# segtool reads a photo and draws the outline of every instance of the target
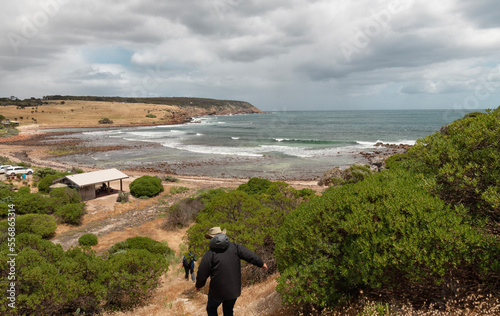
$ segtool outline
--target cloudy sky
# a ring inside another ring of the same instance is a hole
[[[50,94],[148,97],[159,96],[189,96],[248,101],[263,110],[428,109],[476,109],[495,108],[500,105],[500,9],[497,0],[272,0],[3,0],[0,6],[0,97],[40,97]]]

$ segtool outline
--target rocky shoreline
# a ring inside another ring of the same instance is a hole
[[[115,144],[101,143],[97,140],[89,142],[75,136],[82,132],[45,132],[29,134],[22,133],[15,139],[3,139],[0,143],[3,155],[8,157],[15,161],[26,162],[39,166],[59,169],[70,170],[75,167],[86,171],[101,169],[90,161],[89,157],[95,154],[101,154],[122,152],[125,156],[129,153],[149,151],[153,153],[165,148],[160,144],[144,142],[120,142]],[[271,157],[261,157],[257,158],[222,156],[189,161],[155,161],[139,164],[129,164],[115,165],[120,169],[132,172],[147,174],[169,174],[177,176],[200,176],[209,178],[216,177],[239,179],[249,178],[255,176],[268,178],[275,181],[318,181],[328,169],[337,167],[333,164],[326,168],[315,170],[306,167],[303,172],[287,173],[280,170],[266,172],[261,170],[252,171],[251,166],[271,165],[280,162]],[[383,166],[385,159],[393,154],[406,152],[410,145],[376,143],[373,151],[352,152],[353,158],[359,164],[366,164],[379,169]],[[247,168],[214,174],[213,169],[224,170],[227,165],[239,165],[243,166],[248,164]]]

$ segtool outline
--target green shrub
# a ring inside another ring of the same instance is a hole
[[[79,249],[70,249],[65,253],[60,245],[56,245],[49,241],[43,240],[38,236],[29,234],[21,234],[16,237],[17,254],[16,259],[16,283],[23,285],[17,287],[16,313],[13,315],[47,315],[70,314],[78,308],[89,313],[94,313],[100,309],[100,304],[106,292],[106,288],[100,276],[102,269],[102,260],[93,253],[85,252]],[[6,309],[7,304],[1,304],[3,314],[9,313],[12,309]],[[2,262],[6,255],[5,248],[1,248],[0,255]],[[1,264],[2,280],[7,280],[3,271],[9,271]],[[0,301],[4,300],[3,296]]]
[[[385,160],[385,164],[386,168],[391,169],[391,168],[396,166],[401,162],[407,159],[408,159],[408,155],[399,153],[401,154],[395,154],[389,157]]]
[[[217,226],[227,230],[233,241],[243,244],[253,251],[263,243],[264,236],[259,231],[265,227],[262,220],[266,213],[261,204],[256,198],[240,190],[234,190],[220,196],[207,205],[198,215],[196,219],[196,224],[188,230],[189,248],[194,250],[198,254],[202,254],[208,250],[208,245],[204,236],[207,231],[212,227]]]
[[[172,186],[170,189],[170,194],[174,195],[183,193],[190,190],[189,188],[181,186]]]
[[[160,283],[160,277],[164,272],[168,270],[166,260],[161,256],[150,252],[144,249],[130,249],[125,253],[118,253],[111,257],[107,261],[109,279],[107,279],[108,285],[108,289],[106,297],[106,307],[112,309],[129,309],[139,304],[143,303],[151,296],[152,292]]]
[[[56,220],[52,216],[48,215],[36,214],[27,214],[25,215],[19,215],[15,217],[15,230],[16,234],[28,233],[37,235],[43,238],[48,238],[52,236],[57,228]],[[4,222],[0,222],[0,230],[2,233],[6,233],[9,226],[7,221],[2,221]]]
[[[3,182],[0,181],[0,190],[6,189],[8,190],[12,190],[13,187],[11,183],[7,183]]]
[[[250,180],[251,186],[242,186],[254,194],[249,194],[240,189],[230,191],[216,190],[209,192],[201,199],[207,198],[208,202],[203,210],[198,213],[195,224],[188,231],[189,248],[200,256],[208,250],[208,244],[203,235],[212,227],[217,226],[226,229],[231,240],[244,245],[258,254],[267,264],[271,273],[276,270],[274,254],[274,239],[280,226],[288,213],[302,203],[304,199],[299,191],[282,182],[271,182],[256,180]],[[249,282],[261,280],[265,275],[252,272],[247,277]],[[263,186],[267,187],[264,192]]]
[[[472,216],[487,216],[490,221],[489,225],[490,231],[496,234],[500,234],[500,203],[499,199],[500,187],[500,107],[495,110],[483,115],[470,115],[449,125],[443,130],[418,141],[415,146],[408,150],[408,162],[400,164],[402,167],[431,175],[435,178],[435,185],[434,190],[445,201],[453,205],[462,204],[466,206]]]
[[[81,224],[82,219],[85,212],[85,203],[73,203],[60,206],[56,209],[55,214],[62,222],[73,225],[77,225]]]
[[[158,116],[151,114],[147,114],[146,117],[151,118],[155,118]]]
[[[152,197],[157,195],[164,190],[161,179],[154,177],[146,175],[134,180],[130,185],[130,193],[135,197],[139,197],[143,196]]]
[[[169,182],[179,182],[179,179],[175,177],[169,175],[164,177],[164,181]]]
[[[113,121],[108,118],[103,118],[97,122],[100,124],[113,124]]]
[[[25,186],[26,187],[20,187],[18,190],[18,194],[30,194],[31,192],[30,188]]]
[[[87,314],[100,314],[106,310],[115,311],[119,309],[127,309],[145,302],[155,288],[159,285],[161,274],[167,270],[167,265],[164,257],[142,249],[131,249],[125,254],[118,254],[108,259],[99,258],[95,252],[87,248],[77,247],[64,251],[61,246],[40,238],[36,235],[24,233],[16,236],[16,310],[9,308],[7,295],[0,296],[0,314],[5,315],[73,315],[79,312]],[[0,243],[0,287],[5,293],[9,285],[8,275],[9,269],[8,243]]]
[[[107,252],[112,255],[124,250],[127,251],[131,249],[139,249],[146,250],[153,254],[160,255],[164,257],[168,255],[173,252],[170,248],[163,244],[150,238],[146,237],[132,237],[134,238],[129,238],[122,242],[117,243],[111,247]]]
[[[381,172],[357,183],[328,189],[322,197],[315,198],[291,212],[279,230],[276,240],[276,257],[280,273],[278,290],[282,295],[284,302],[296,304],[310,304],[320,308],[331,307],[348,300],[361,290],[383,289],[387,291],[402,292],[415,286],[432,288],[444,284],[443,280],[460,271],[475,271],[478,275],[486,272],[494,261],[498,264],[499,259],[491,260],[494,242],[471,227],[463,207],[452,208],[426,191],[421,177],[399,170]]]
[[[363,180],[369,176],[373,173],[368,165],[355,164],[343,170],[338,167],[333,168],[324,173],[324,175],[319,179],[318,185],[325,186],[325,185],[330,186],[332,185],[335,186],[343,185],[351,183],[355,183]]]
[[[212,200],[217,199],[218,197],[223,195],[226,194],[226,190],[222,189],[223,188],[219,188],[217,189],[211,189],[206,191],[202,191],[198,196],[199,197],[201,202],[205,205],[209,204]]]
[[[44,177],[39,181],[38,186],[38,190],[41,192],[48,193],[52,184],[53,181],[57,179],[61,178],[67,175],[67,173],[57,173],[53,174],[49,174]]]
[[[33,176],[37,177],[40,179],[42,179],[48,175],[53,175],[58,173],[62,173],[60,171],[50,168],[42,168],[34,171]]]
[[[39,193],[33,193],[29,194],[15,194],[13,204],[15,204],[17,214],[50,214],[54,213],[55,206],[53,202],[50,197],[44,195]]]
[[[130,193],[121,191],[118,193],[117,202],[123,203],[125,203],[129,202],[129,194]]]
[[[6,204],[0,203],[0,218],[4,218],[8,216],[8,211],[9,209],[8,204]]]
[[[52,199],[53,203],[55,203],[58,205],[63,205],[77,203],[81,202],[81,197],[79,193],[76,189],[66,188],[56,188],[51,190],[49,194]]]
[[[251,178],[248,182],[243,184],[238,187],[238,190],[244,191],[248,194],[260,194],[265,192],[270,187],[272,183],[270,180],[258,178]]]
[[[93,246],[98,244],[98,238],[95,234],[89,233],[79,236],[78,243],[81,246]]]

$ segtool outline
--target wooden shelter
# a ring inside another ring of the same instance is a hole
[[[74,188],[78,190],[83,201],[84,201],[96,198],[98,191],[106,190],[109,193],[112,189],[109,182],[120,180],[120,191],[123,191],[123,185],[122,180],[128,178],[128,176],[122,172],[114,168],[113,169],[109,169],[84,173],[69,175],[59,180],[58,182],[65,184],[71,188]],[[95,185],[99,185],[98,189]]]

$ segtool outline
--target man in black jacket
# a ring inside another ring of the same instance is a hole
[[[241,264],[240,260],[242,259],[267,271],[267,266],[257,255],[247,248],[243,246],[229,241],[225,230],[221,231],[220,227],[212,227],[206,237],[211,239],[210,244],[210,250],[204,255],[199,267],[195,285],[198,292],[204,285],[209,276],[211,279],[209,289],[207,307],[207,312],[208,316],[217,316],[217,309],[222,303],[224,316],[232,316],[234,307],[236,300],[241,294]]]

